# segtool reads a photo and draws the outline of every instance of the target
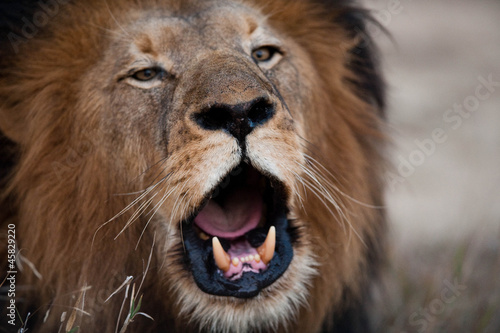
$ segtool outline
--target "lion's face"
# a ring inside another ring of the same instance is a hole
[[[60,325],[54,303],[82,309],[82,327],[113,333],[123,303],[114,291],[127,275],[143,281],[137,293],[144,296],[141,310],[156,318],[153,325],[135,320],[137,332],[172,329],[245,332],[276,330],[316,331],[349,313],[358,313],[375,260],[383,222],[380,209],[379,162],[376,144],[380,138],[377,103],[382,101],[378,78],[367,46],[362,46],[349,28],[354,24],[362,28],[361,14],[340,1],[325,5],[315,1],[275,1],[258,5],[253,1],[153,1],[146,3],[99,0],[69,4],[45,35],[29,42],[0,81],[0,130],[17,144],[19,156],[5,193],[16,203],[14,217],[22,237],[23,255],[31,261],[44,279],[24,274],[22,282],[33,287],[27,298],[48,308],[46,332]]]
[[[202,317],[207,308],[218,315],[217,324],[228,325],[236,318],[248,325],[257,322],[276,322],[278,318],[289,315],[290,306],[302,299],[314,265],[305,237],[299,230],[304,224],[298,221],[297,201],[300,196],[300,185],[298,177],[302,174],[304,137],[302,119],[305,113],[314,111],[309,96],[312,67],[307,55],[296,43],[273,30],[258,13],[246,7],[234,4],[194,8],[195,14],[180,18],[165,12],[146,15],[124,28],[127,32],[114,40],[103,61],[97,64],[87,85],[93,85],[91,94],[99,95],[108,103],[99,115],[105,125],[102,129],[115,163],[124,168],[131,178],[141,174],[141,184],[151,223],[146,228],[156,231],[162,240],[157,255],[166,259],[160,273],[167,286],[175,290],[182,310]],[[97,74],[111,79],[96,85],[93,79]],[[213,237],[218,239],[223,249],[214,248]],[[266,234],[273,233],[265,244]]]

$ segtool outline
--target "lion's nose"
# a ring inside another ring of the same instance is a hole
[[[260,97],[248,102],[233,105],[225,104],[217,104],[210,106],[198,113],[194,114],[195,121],[203,128],[209,130],[222,130],[226,131],[235,137],[242,145],[247,135],[256,127],[265,123],[272,118],[275,112],[275,107],[266,97]]]

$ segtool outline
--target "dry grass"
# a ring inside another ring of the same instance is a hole
[[[500,332],[500,249],[498,237],[485,236],[474,237],[462,242],[444,243],[427,246],[421,245],[404,248],[394,248],[390,256],[390,262],[383,275],[381,287],[376,292],[373,313],[376,332]]]

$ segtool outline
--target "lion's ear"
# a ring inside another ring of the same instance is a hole
[[[351,34],[351,38],[358,42],[350,51],[350,66],[357,78],[354,82],[359,94],[368,102],[375,105],[382,115],[385,108],[385,83],[379,67],[378,50],[366,25],[371,24],[376,31],[388,34],[384,27],[373,18],[367,10],[352,7],[347,10],[338,18],[338,22],[343,25],[347,32]]]
[[[348,0],[309,0],[326,7],[325,13],[337,12],[341,14],[335,18],[335,22],[343,26],[349,37],[355,42],[349,52],[349,66],[356,77],[353,81],[358,94],[368,103],[374,105],[382,117],[383,116],[386,103],[385,98],[385,83],[379,66],[378,51],[374,42],[371,32],[380,32],[384,34],[389,34],[380,23],[378,23],[369,11],[358,6],[356,1]],[[371,25],[371,29],[367,28]]]

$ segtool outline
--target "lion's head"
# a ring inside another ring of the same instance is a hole
[[[137,301],[142,294],[141,310],[155,319],[135,318],[129,329],[138,332],[184,330],[245,331],[286,329],[290,331],[311,332],[359,318],[374,260],[378,255],[382,226],[379,167],[381,89],[363,22],[363,13],[339,1],[150,1],[113,1],[57,2],[58,12],[37,36],[14,45],[20,51],[3,62],[0,83],[0,130],[12,143],[17,156],[6,180],[4,205],[12,211],[5,223],[15,224],[21,261],[32,263],[32,269],[25,267],[18,284],[27,287],[18,305],[25,313],[39,309],[38,321],[31,320],[35,331],[52,331],[60,325],[61,313],[76,308],[76,323],[86,332],[110,332],[123,325],[127,310],[121,311],[124,291],[118,288],[124,281]]]

